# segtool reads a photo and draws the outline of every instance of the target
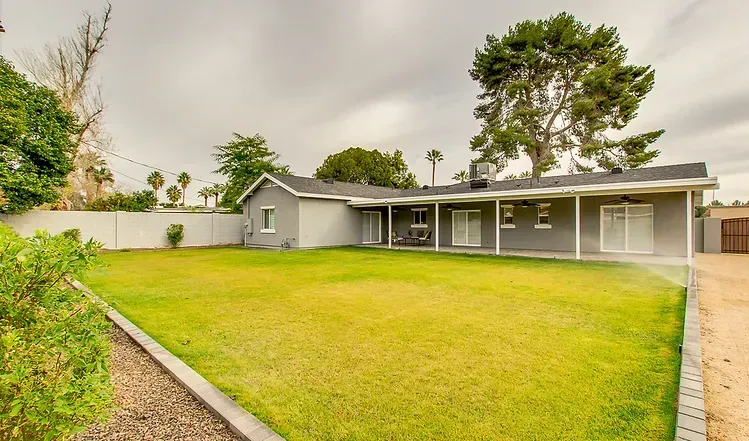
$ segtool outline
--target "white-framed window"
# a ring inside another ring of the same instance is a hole
[[[514,217],[514,205],[501,205],[501,214],[502,216],[501,221],[501,225],[500,223],[501,228],[515,228]]]
[[[261,207],[262,220],[261,233],[275,233],[275,206],[268,206],[264,207]]]
[[[534,228],[541,229],[550,229],[551,227],[549,213],[550,207],[550,203],[541,203],[537,208],[538,212],[537,217],[537,222]]]
[[[601,206],[600,241],[600,251],[605,252],[618,252],[652,254],[654,245],[653,222],[653,204],[634,204],[632,205],[619,205]]]
[[[427,208],[412,208],[412,223],[411,228],[427,228]]]

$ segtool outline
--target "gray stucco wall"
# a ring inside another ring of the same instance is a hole
[[[557,198],[557,199],[537,200],[532,201],[538,203],[550,203],[549,210],[549,224],[551,228],[547,229],[536,228],[539,210],[535,207],[515,207],[513,213],[515,228],[502,228],[500,232],[500,248],[539,250],[570,251],[575,251],[575,198]],[[510,205],[521,202],[519,200],[502,200],[500,205]]]
[[[703,251],[706,253],[721,253],[722,249],[721,243],[722,227],[721,219],[717,218],[704,218],[704,244]]]
[[[704,218],[696,218],[694,222],[695,227],[694,231],[695,239],[695,251],[700,253],[704,252]]]
[[[686,256],[686,192],[670,193],[637,194],[637,198],[653,204],[653,254],[657,255],[678,256]],[[600,252],[600,206],[615,197],[609,196],[581,197],[581,251],[586,252]]]
[[[361,242],[362,232],[362,212],[347,205],[345,201],[339,200],[299,198],[299,225],[298,246],[303,248],[357,244]],[[384,241],[385,233],[387,219],[385,215],[382,219],[384,229],[382,235]]]
[[[281,187],[275,186],[268,188],[259,188],[249,197],[245,200],[244,209],[244,215],[247,222],[253,218],[253,231],[247,235],[247,245],[280,246],[283,239],[294,238],[290,241],[291,247],[298,247],[299,235],[299,199]],[[261,233],[262,223],[261,206],[275,206],[275,233]]]

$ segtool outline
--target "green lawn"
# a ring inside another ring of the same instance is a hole
[[[103,299],[288,440],[672,440],[674,435],[675,401],[684,301],[683,288],[635,265],[348,248],[291,252],[263,251],[229,248],[103,254],[110,266],[93,274],[86,283]]]

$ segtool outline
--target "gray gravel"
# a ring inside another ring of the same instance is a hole
[[[156,440],[205,441],[238,440],[222,422],[210,413],[181,386],[165,373],[121,330],[115,327],[112,333],[111,375],[115,390],[115,401],[116,407],[106,423],[92,425],[85,432],[74,437],[75,441],[112,440],[124,441],[139,440]]]

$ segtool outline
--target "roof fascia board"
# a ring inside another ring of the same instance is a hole
[[[363,201],[352,201],[347,204],[354,206],[365,206],[395,204],[414,204],[428,202],[451,201],[463,201],[467,202],[474,201],[541,196],[546,197],[568,197],[576,195],[605,195],[625,192],[629,193],[662,192],[685,190],[710,190],[717,184],[717,177],[707,177],[705,178],[697,178],[657,181],[649,181],[626,183],[597,184],[593,185],[530,189],[506,191],[486,192],[480,194],[460,193],[448,195],[436,195],[381,199],[375,199]]]

